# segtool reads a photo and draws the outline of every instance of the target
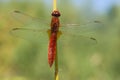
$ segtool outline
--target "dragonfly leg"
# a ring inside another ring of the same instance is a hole
[[[57,36],[57,40],[62,34],[62,32],[60,31],[58,31]]]
[[[47,31],[47,32],[50,40],[51,31],[49,28]]]

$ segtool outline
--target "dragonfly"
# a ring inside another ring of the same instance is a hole
[[[25,26],[27,25],[28,27],[20,27],[12,28],[11,33],[12,34],[18,37],[20,37],[24,39],[28,39],[33,40],[35,36],[39,35],[38,37],[42,39],[42,37],[46,36],[45,32],[46,34],[47,32],[49,40],[48,45],[48,62],[50,67],[52,66],[55,60],[55,58],[57,50],[57,41],[60,37],[61,39],[62,40],[67,42],[66,39],[68,36],[73,37],[73,39],[77,37],[78,40],[80,38],[85,39],[89,39],[87,40],[95,42],[97,41],[94,37],[88,36],[84,36],[83,32],[84,33],[85,32],[89,33],[88,29],[89,30],[92,30],[96,27],[92,27],[86,26],[88,27],[82,27],[82,25],[78,24],[60,24],[60,22],[59,18],[61,15],[59,11],[58,10],[54,10],[51,15],[52,16],[50,26],[49,28],[49,25],[45,20],[32,17],[26,14],[19,11],[15,11],[13,12],[13,16],[19,21],[23,23]],[[90,24],[93,23],[100,23],[99,21],[95,20],[92,22],[90,22]],[[34,34],[34,36],[30,36],[32,34]],[[39,41],[40,43],[42,40]],[[88,23],[89,25],[89,22]],[[29,35],[29,38],[28,36]],[[44,38],[43,40],[44,41]]]

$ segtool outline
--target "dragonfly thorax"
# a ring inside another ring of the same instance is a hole
[[[56,31],[57,33],[59,28],[56,23],[51,29],[51,31],[56,33]]]

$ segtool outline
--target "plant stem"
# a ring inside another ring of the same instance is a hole
[[[53,0],[53,11],[56,10],[57,10],[57,0]]]
[[[57,44],[56,46],[56,50],[55,63],[55,80],[59,80],[58,69],[58,61],[57,48]]]
[[[58,72],[58,61],[57,48],[57,41],[56,44],[56,49],[55,62],[55,80],[59,80],[58,75],[59,77]],[[53,11],[56,10],[57,10],[57,0],[53,0]]]

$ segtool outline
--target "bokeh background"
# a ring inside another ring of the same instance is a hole
[[[59,72],[60,80],[120,80],[120,0],[58,0],[58,8],[60,11],[62,16],[61,17],[61,21],[67,23],[75,22],[79,24],[89,21],[99,20],[102,23],[93,26],[100,27],[95,31],[93,27],[92,31],[94,31],[93,35],[94,35],[97,40],[97,44],[93,45],[88,43],[84,45],[82,45],[78,44],[85,41],[78,38],[74,38],[73,39],[71,35],[68,35],[72,38],[65,39],[62,43],[62,37],[59,39],[58,44],[59,69]],[[0,80],[53,80],[54,78],[54,64],[52,68],[49,67],[47,60],[48,39],[45,39],[39,36],[40,39],[37,40],[33,35],[28,33],[27,37],[31,37],[34,42],[30,42],[29,40],[25,40],[21,38],[16,37],[10,34],[10,30],[14,27],[20,27],[23,25],[22,24],[15,20],[11,14],[14,10],[18,10],[38,18],[42,18],[42,21],[50,21],[51,16],[50,16],[52,9],[52,0],[0,0]],[[37,41],[41,43],[36,44]],[[39,33],[43,35],[45,34],[43,33]],[[47,33],[45,36],[48,37]]]

